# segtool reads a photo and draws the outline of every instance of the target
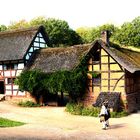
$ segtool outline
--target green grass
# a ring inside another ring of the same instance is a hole
[[[8,119],[2,118],[0,116],[0,127],[11,127],[24,125],[26,123],[15,121],[13,121]]]

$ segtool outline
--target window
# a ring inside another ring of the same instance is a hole
[[[6,79],[9,80],[7,82],[8,84],[12,84],[12,79],[10,78]]]
[[[101,74],[99,73],[95,73],[92,75],[92,79],[93,85],[100,85],[101,81]]]
[[[40,38],[40,42],[43,43],[45,43],[45,40],[42,38]]]
[[[4,70],[13,70],[14,68],[14,70],[18,69],[18,64],[15,64],[11,63],[9,64],[4,64]]]
[[[4,70],[9,70],[11,68],[10,64],[5,64],[4,66]]]
[[[96,50],[98,51],[94,54],[94,61],[100,61],[100,50]]]
[[[2,70],[2,65],[0,65],[0,70]]]
[[[28,59],[30,58],[28,54],[26,56],[26,60],[30,60]]]
[[[16,78],[8,78],[7,81],[8,84],[14,84],[14,82]]]
[[[14,64],[14,70],[18,69],[18,64]]]

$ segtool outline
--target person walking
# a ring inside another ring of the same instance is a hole
[[[106,128],[109,127],[109,111],[108,113],[107,106],[108,106],[107,102],[103,102],[99,116],[100,117],[100,121],[102,124],[102,129],[104,130],[108,129]]]
[[[109,127],[109,121],[110,115],[110,111],[108,107],[108,101],[106,101],[105,104],[105,106],[107,110],[107,115],[105,115],[106,125],[106,127]]]

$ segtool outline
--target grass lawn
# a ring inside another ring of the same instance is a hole
[[[24,125],[26,123],[14,121],[8,119],[2,118],[0,116],[0,127],[11,127]]]

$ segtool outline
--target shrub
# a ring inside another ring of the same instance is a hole
[[[82,113],[83,105],[81,104],[71,103],[67,103],[66,107],[66,111],[71,113],[72,114],[77,115],[81,115]]]
[[[91,116],[98,117],[98,115],[100,111],[100,109],[99,108],[91,107],[84,107],[82,111],[82,115],[87,116]]]
[[[84,105],[80,103],[76,104],[77,103],[68,103],[66,106],[66,111],[71,113],[72,114],[76,115],[91,116],[97,117],[99,113],[100,109],[99,111],[99,108],[91,107],[84,107]]]
[[[111,112],[111,118],[118,118],[122,117],[130,115],[129,114],[129,113],[125,111],[120,111],[122,112]]]
[[[22,101],[18,103],[19,106],[26,107],[39,107],[40,105],[31,101]]]
[[[88,107],[84,107],[84,105],[80,103],[76,104],[77,103],[68,103],[66,106],[66,111],[72,113],[70,114],[78,115],[89,116],[98,117],[98,116],[100,112],[100,108],[96,107],[91,107],[93,106]],[[128,116],[128,112],[124,111],[120,112],[111,112],[111,118],[117,118],[121,117]]]

